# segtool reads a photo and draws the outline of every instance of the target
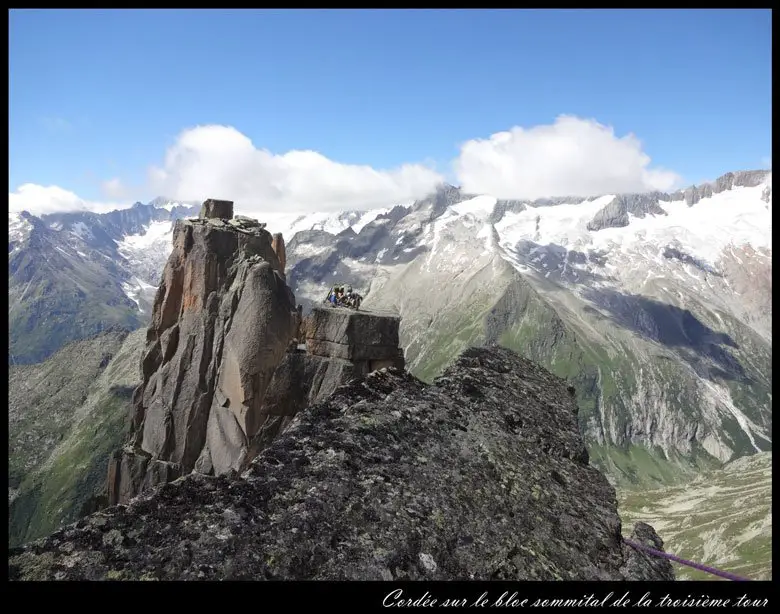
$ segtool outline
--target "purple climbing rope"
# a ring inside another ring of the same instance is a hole
[[[734,581],[750,581],[750,579],[739,576],[726,571],[721,570],[684,559],[676,556],[644,545],[625,538],[622,538],[624,542],[633,548],[641,550],[658,557],[665,558],[690,567],[718,576]]]

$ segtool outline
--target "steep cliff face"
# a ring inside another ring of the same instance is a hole
[[[280,267],[283,273],[286,265],[286,254],[285,245],[282,233],[274,233],[272,240],[272,247],[278,258],[280,263]]]
[[[355,311],[343,308],[315,308],[309,316],[302,320],[297,338],[292,341],[294,349],[286,354],[276,369],[265,393],[263,404],[265,420],[251,442],[247,458],[252,459],[284,430],[298,412],[332,394],[339,385],[365,376],[372,371],[388,367],[404,369],[404,353],[398,346],[400,317]]]
[[[129,446],[115,455],[109,470],[110,502],[125,501],[145,488],[197,469],[209,474],[240,468],[250,441],[263,421],[262,402],[265,390],[295,331],[296,315],[294,296],[281,277],[281,266],[272,246],[271,236],[259,223],[232,219],[232,203],[225,201],[205,201],[199,220],[178,221],[173,231],[173,247],[158,290],[147,336],[147,345],[142,364],[143,382],[134,395],[134,428]]]
[[[152,313],[142,365],[143,383],[135,390],[133,429],[128,445],[115,453],[109,465],[108,486],[110,503],[124,503],[144,490],[194,471],[212,476],[243,469],[277,435],[300,409],[332,392],[340,383],[386,365],[403,366],[403,355],[398,346],[398,319],[337,309],[325,310],[314,318],[312,326],[301,326],[301,313],[283,276],[284,244],[281,236],[272,237],[259,222],[244,217],[232,218],[232,202],[211,200],[204,202],[199,220],[178,221],[173,234],[173,250],[165,268]],[[297,349],[304,339],[311,346],[311,354]],[[302,329],[312,331],[311,340],[302,335]]]
[[[331,308],[314,308],[304,323],[307,350],[312,354],[348,360],[356,364],[359,373],[363,375],[371,371],[386,367],[404,368],[405,364],[403,351],[399,348],[399,332],[400,318],[396,316]]]
[[[430,386],[398,369],[383,369],[339,387],[330,397],[305,409],[238,477],[193,474],[138,497],[128,504],[108,508],[37,542],[10,551],[9,578],[26,580],[63,579],[243,579],[402,580],[406,579],[593,580],[674,579],[670,564],[635,552],[622,541],[615,491],[602,474],[588,463],[588,454],[578,429],[573,391],[560,379],[509,350],[493,347],[468,350]],[[650,526],[639,524],[631,536],[657,548],[663,544]]]

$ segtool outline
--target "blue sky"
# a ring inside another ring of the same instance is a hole
[[[453,166],[463,143],[519,127],[551,126],[562,113],[613,127],[617,138],[633,132],[654,166],[670,170],[685,184],[711,179],[726,171],[761,167],[771,155],[771,14],[769,10],[585,10],[339,11],[15,10],[10,13],[10,193],[25,183],[60,187],[88,200],[107,199],[105,182],[113,178],[124,198],[154,197],[147,170],[152,164],[165,169],[166,188],[187,194],[188,173],[163,158],[184,130],[201,125],[230,125],[260,148],[281,156],[291,150],[314,150],[336,163],[390,169],[409,163],[427,164],[451,182],[471,176],[478,187],[491,180],[475,179],[492,151],[458,175]],[[301,166],[285,172],[300,184],[307,176]],[[585,147],[586,137],[569,135],[569,141]],[[516,155],[504,169],[523,161]],[[528,140],[515,149],[531,150]],[[583,157],[598,158],[600,148]],[[571,160],[569,170],[583,163]]]

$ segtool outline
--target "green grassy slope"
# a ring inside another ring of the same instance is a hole
[[[140,381],[140,357],[145,335],[142,329],[129,334],[119,345],[114,337],[102,340],[115,351],[102,373],[93,375],[87,387],[72,391],[69,400],[63,392],[48,398],[41,395],[26,396],[21,376],[13,386],[17,415],[22,416],[11,431],[12,440],[21,442],[9,456],[9,463],[14,469],[17,483],[13,498],[9,502],[9,544],[14,545],[51,533],[60,525],[74,520],[97,503],[104,491],[110,452],[121,445],[127,433],[132,391]],[[94,355],[105,359],[106,346],[95,343],[78,342],[68,346],[42,364],[19,368],[18,374],[31,372],[52,373],[67,376],[68,372],[81,375],[82,369],[73,367],[94,361]],[[31,465],[26,452],[31,447],[37,447],[36,462]],[[49,441],[49,445],[40,445],[35,442]],[[30,424],[36,425],[37,430],[31,430]]]
[[[125,295],[120,283],[121,275],[116,263],[102,254],[90,259],[78,259],[72,254],[58,250],[45,232],[33,237],[30,243],[9,255],[9,364],[29,364],[43,361],[71,341],[89,338],[114,325],[131,331],[140,326],[144,318],[139,312],[134,302]]]
[[[693,482],[680,486],[651,490],[618,490],[619,509],[625,532],[629,532],[635,521],[643,521],[652,525],[664,540],[666,550],[683,558],[708,565],[756,580],[772,579],[772,477],[771,452],[764,452],[729,463],[720,469],[702,474]],[[713,580],[719,578],[686,566],[674,564],[678,579]]]

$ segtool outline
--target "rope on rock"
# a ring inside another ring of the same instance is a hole
[[[672,554],[661,551],[625,538],[622,538],[624,542],[635,549],[644,551],[654,556],[674,561],[680,564],[684,565],[718,576],[734,581],[750,581],[750,579],[739,576],[732,573],[684,559],[683,559]]]

